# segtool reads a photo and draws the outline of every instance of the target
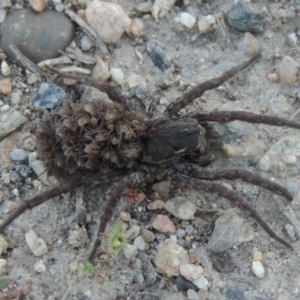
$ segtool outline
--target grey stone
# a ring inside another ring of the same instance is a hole
[[[166,202],[164,206],[165,209],[170,213],[176,217],[182,220],[190,220],[194,218],[194,215],[197,210],[197,208],[195,204],[185,199],[184,197],[179,196],[174,198],[173,198]]]
[[[239,31],[243,32],[260,33],[263,31],[263,16],[258,12],[254,11],[251,7],[246,4],[242,2],[237,2],[239,3],[234,4],[230,9],[227,16],[229,24]]]
[[[9,45],[16,45],[23,54],[32,61],[36,63],[40,62],[44,60],[56,57],[59,55],[58,50],[64,50],[71,42],[74,36],[74,27],[71,21],[63,14],[53,10],[46,10],[40,13],[37,13],[30,9],[23,10],[16,10],[8,14],[2,26],[1,47],[9,57],[15,60],[16,58]]]
[[[65,99],[66,95],[65,91],[61,88],[53,84],[43,83],[42,83],[38,91],[33,100],[33,104],[35,107],[44,108],[49,108],[51,109],[55,107],[61,102]]]
[[[292,177],[297,176],[300,172],[300,161],[298,157],[300,149],[300,138],[299,133],[295,135],[286,135],[276,142],[272,146],[269,150],[259,161],[258,165],[260,169],[264,171],[271,172],[277,177],[283,177],[287,176]]]
[[[14,149],[10,154],[11,159],[15,161],[22,161],[28,158],[28,152],[22,149]]]
[[[208,243],[208,248],[214,252],[220,252],[225,251],[244,242],[254,240],[254,233],[251,227],[245,225],[240,217],[233,213],[228,210],[226,213],[217,219],[213,233]]]

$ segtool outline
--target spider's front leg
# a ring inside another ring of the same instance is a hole
[[[92,250],[89,256],[88,261],[92,262],[94,258],[98,248],[101,244],[101,238],[105,230],[107,224],[111,218],[116,205],[122,194],[126,188],[130,187],[134,187],[145,181],[149,181],[152,179],[152,175],[147,168],[143,168],[139,171],[128,175],[121,180],[113,190],[110,196],[108,203],[107,203],[103,213],[101,219],[98,229],[97,238],[93,245]]]
[[[246,68],[261,57],[261,54],[258,54],[241,64],[229,70],[220,76],[206,81],[198,85],[192,89],[188,92],[184,94],[179,98],[168,106],[165,111],[166,114],[171,117],[177,114],[180,110],[193,101],[203,95],[205,91],[217,88],[218,87],[241,71]]]
[[[253,207],[248,204],[244,199],[231,190],[219,184],[216,184],[202,180],[186,176],[179,174],[173,170],[169,170],[168,176],[172,182],[179,186],[192,189],[197,190],[205,191],[211,193],[215,193],[224,198],[230,201],[235,205],[243,210],[253,218],[268,234],[268,235],[276,240],[280,243],[292,250],[294,250],[292,246],[282,238],[277,235],[269,226]]]
[[[214,111],[210,112],[194,112],[188,115],[188,117],[196,119],[199,123],[209,121],[213,122],[226,123],[231,122],[237,120],[249,123],[263,124],[277,126],[285,126],[293,128],[300,129],[300,123],[295,122],[287,119],[273,116],[255,114],[250,112],[242,111]]]

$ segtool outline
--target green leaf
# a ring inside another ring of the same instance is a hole
[[[8,287],[8,286],[12,281],[11,279],[7,278],[0,278],[0,290],[4,289],[4,288]]]

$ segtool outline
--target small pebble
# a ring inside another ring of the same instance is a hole
[[[35,83],[38,79],[38,76],[36,74],[32,73],[27,77],[27,83],[31,85]]]
[[[252,228],[244,224],[243,220],[237,215],[229,210],[227,211],[220,217],[216,220],[215,227],[212,235],[209,240],[208,244],[208,248],[214,252],[220,252],[225,251],[229,249],[234,246],[239,245],[244,242],[254,240],[254,233]]]
[[[124,256],[128,259],[130,260],[135,259],[136,255],[138,254],[138,250],[136,245],[127,244],[125,248],[123,250]]]
[[[198,294],[195,290],[191,289],[188,289],[187,294],[187,296],[188,300],[199,300],[199,298]]]
[[[47,4],[48,1],[46,0],[29,0],[29,2],[32,8],[37,12],[42,12]]]
[[[253,261],[252,264],[252,270],[255,276],[257,276],[259,278],[263,278],[265,275],[265,271],[263,266],[261,262],[259,261]]]
[[[89,24],[97,33],[101,40],[105,43],[116,43],[120,39],[122,35],[125,31],[129,31],[132,21],[122,7],[118,4],[114,3],[110,3],[97,0],[93,0],[88,6],[86,10],[86,19]]]
[[[191,280],[195,280],[201,278],[204,272],[204,269],[200,266],[195,265],[191,264],[185,264],[181,265],[180,266],[179,271],[180,269],[180,274],[186,278],[186,279]]]
[[[130,30],[129,30],[132,35],[135,36],[139,36],[141,35],[143,31],[144,25],[143,21],[140,19],[134,18],[136,19],[132,19],[132,24],[131,22]]]
[[[279,79],[281,82],[290,86],[294,84],[296,80],[296,76],[298,71],[298,64],[295,60],[288,56],[284,56],[278,67]]]
[[[135,73],[133,73],[129,75],[127,80],[129,88],[131,89],[137,87],[139,87],[145,90],[147,88],[147,84],[145,79],[140,75]]]
[[[155,234],[151,231],[145,228],[146,227],[141,227],[141,229],[140,234],[144,241],[148,243],[151,243],[155,238]]]
[[[124,211],[120,213],[120,219],[125,222],[129,222],[131,218],[131,217],[130,213],[126,212],[125,213]]]
[[[269,73],[268,72],[267,77],[271,82],[278,82],[279,81],[279,77],[277,73]]]
[[[1,234],[0,237],[0,255],[1,255],[7,251],[8,244],[5,239]]]
[[[38,273],[46,272],[46,266],[43,261],[42,259],[38,261],[34,264],[34,270]]]
[[[146,46],[146,50],[154,65],[162,71],[164,71],[168,69],[169,67],[169,61],[166,55],[162,49],[150,41],[146,41],[145,46]]]
[[[200,275],[202,276],[198,279],[196,279],[192,281],[194,285],[196,285],[199,289],[203,290],[201,289],[207,289],[209,286],[209,282],[205,277],[204,275]]]
[[[19,191],[16,187],[15,190],[14,188],[12,192],[14,196],[15,195],[17,198],[19,195]],[[0,244],[1,244],[1,243],[0,242]]]
[[[175,227],[174,223],[170,220],[168,216],[164,215],[158,215],[153,219],[152,224],[153,228],[154,228],[160,232],[175,232]]]
[[[153,184],[151,188],[161,196],[164,198],[166,198],[168,197],[171,185],[171,182],[169,181],[163,181]]]
[[[182,247],[180,246],[175,242],[170,242],[166,244],[165,242],[161,242],[158,246],[158,250],[154,260],[154,263],[169,276],[177,276],[181,273],[180,272],[179,270],[181,265],[184,265],[189,264],[189,259],[187,251]]]
[[[7,265],[7,261],[4,259],[0,258],[0,275],[4,275],[2,274],[6,273],[7,269],[6,271]]]
[[[214,24],[215,26],[216,21],[215,17],[212,15],[209,15],[205,16],[200,16],[198,23],[198,27],[200,32],[205,34],[214,29]]]
[[[262,252],[258,251],[255,251],[253,254],[253,261],[262,261]]]
[[[94,46],[94,42],[86,35],[85,35],[81,38],[80,42],[81,44],[81,48],[83,51],[87,51],[89,50]]]
[[[196,18],[190,14],[186,12],[182,12],[180,15],[180,20],[181,24],[188,28],[192,28],[195,24],[196,22]]]
[[[189,235],[191,235],[193,233],[194,229],[192,225],[188,225],[185,229],[186,233]]]
[[[140,236],[139,236],[135,238],[133,244],[134,245],[136,246],[138,250],[143,251],[145,250],[146,246],[146,245],[142,237]]]
[[[2,78],[4,79],[0,79],[0,92],[5,95],[7,95],[11,93],[12,91],[12,83],[10,78]]]
[[[150,210],[155,210],[162,209],[164,206],[164,202],[161,200],[157,200],[150,202],[147,206],[147,208]]]
[[[133,224],[125,233],[125,234],[128,238],[129,240],[134,239],[140,234],[140,226]]]
[[[111,76],[111,71],[110,73],[109,68],[106,62],[105,62],[98,56],[96,57],[97,61],[97,62],[92,71],[92,78],[104,82],[108,80]]]
[[[42,108],[49,108],[51,109],[55,107],[59,104],[65,99],[66,95],[64,89],[60,88],[60,87],[53,84],[43,83],[40,86],[38,91],[36,95],[34,96],[33,100],[33,104],[35,107]]]
[[[46,243],[43,239],[38,237],[36,233],[32,230],[31,230],[25,234],[25,239],[27,244],[32,252],[35,256],[41,256],[48,252],[47,244]]]
[[[24,149],[30,151],[34,151],[36,147],[37,143],[36,138],[35,136],[30,136],[24,140]]]
[[[239,43],[239,49],[245,53],[247,55],[252,56],[260,52],[260,45],[258,39],[253,35],[249,32],[246,32],[241,43]]]
[[[288,35],[288,36],[291,41],[292,41],[295,46],[297,45],[297,39],[298,39],[296,34],[294,32]]]
[[[11,153],[10,151],[10,156],[13,161],[22,161],[28,158],[28,152],[22,149],[14,149]]]
[[[242,2],[237,2],[239,3],[234,4],[230,9],[227,16],[229,24],[233,27],[239,31],[243,32],[260,33],[263,31],[263,17],[261,13],[255,11],[248,5]]]
[[[138,4],[137,9],[139,11],[144,13],[148,13],[151,12],[152,5],[152,1],[149,0],[149,1],[141,3]]]
[[[63,4],[59,3],[57,4],[55,4],[55,10],[59,12],[63,12],[63,11],[65,8]]]
[[[110,71],[112,78],[120,85],[124,84],[125,80],[124,78],[124,74],[122,70],[123,69],[117,68],[111,68]]]
[[[181,196],[177,196],[177,197],[171,199],[166,202],[163,208],[176,217],[182,220],[189,220],[194,219],[194,215],[197,210],[197,206],[193,203],[189,201],[185,198]]]
[[[160,20],[158,19],[161,18],[162,18],[167,15],[169,11],[173,6],[175,4],[175,0],[155,0],[153,5],[151,9],[151,12],[156,21]]]
[[[74,272],[73,273],[77,271],[79,266],[78,267],[78,262],[76,261],[72,261],[74,262],[70,263],[69,268],[70,272]]]
[[[285,227],[288,234],[293,241],[294,241],[298,238],[297,237],[294,226],[290,224],[286,224]]]
[[[10,67],[7,63],[6,61],[2,61],[1,66],[1,71],[4,76],[6,76],[10,75],[11,71]]]
[[[3,23],[6,17],[6,13],[7,13],[5,9],[4,8],[0,8],[0,23]]]
[[[21,103],[23,95],[23,92],[20,90],[14,90],[16,91],[12,92],[11,97],[11,104],[16,105],[22,104]]]
[[[184,231],[182,228],[179,228],[178,230],[177,228],[176,235],[179,239],[183,239],[186,235],[185,229]]]

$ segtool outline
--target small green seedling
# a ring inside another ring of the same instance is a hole
[[[86,276],[90,275],[94,272],[94,268],[91,262],[88,261],[84,263],[82,267],[80,272],[82,276],[83,275],[87,275]]]
[[[126,235],[124,226],[122,222],[118,222],[113,229],[112,233],[109,235],[108,244],[109,251],[113,253],[117,253],[117,252],[125,247],[128,243],[129,237]]]

